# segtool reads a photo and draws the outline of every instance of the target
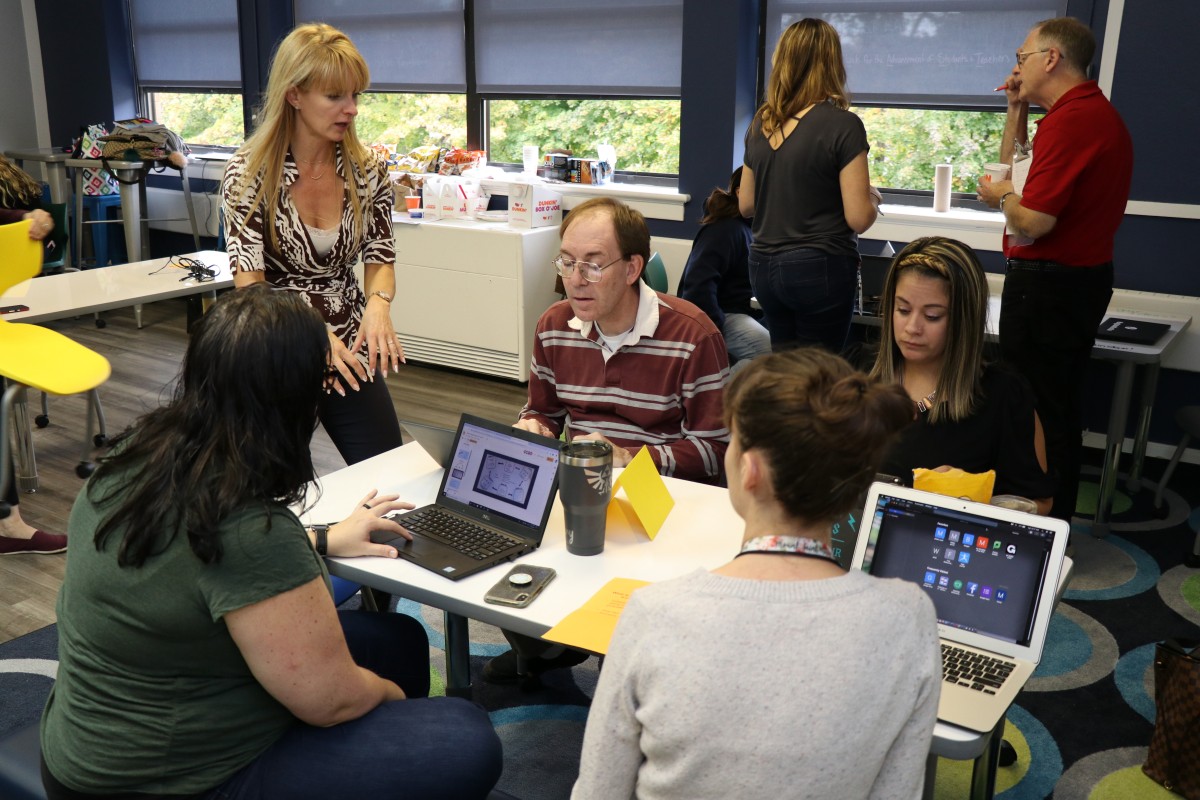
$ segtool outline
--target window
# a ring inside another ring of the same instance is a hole
[[[493,100],[488,103],[489,136],[487,148],[491,162],[520,164],[522,145],[537,144],[543,153],[551,149],[565,149],[581,157],[594,157],[596,144],[605,143],[613,146],[617,154],[617,169],[627,172],[679,174],[680,101],[676,99],[643,100],[557,99]]]
[[[987,0],[769,0],[765,39],[764,85],[769,72],[771,55],[784,28],[805,16],[826,19],[840,34],[852,101],[865,105],[852,109],[863,119],[872,148],[869,156],[872,182],[894,189],[932,191],[935,163],[953,164],[952,191],[973,194],[984,164],[998,159],[1005,114],[1005,96],[993,90],[1014,66],[1014,52],[1035,22],[1065,13],[1065,0],[1013,0],[1000,6]]]
[[[683,0],[613,0],[598,12],[591,0],[475,0],[474,27],[476,89],[486,102],[485,146],[493,163],[518,164],[523,144],[536,144],[544,151],[561,147],[581,156],[594,156],[596,144],[609,143],[616,149],[618,171],[678,174],[679,166],[680,77],[682,58]],[[530,48],[530,35],[552,37],[555,47]]]
[[[466,107],[465,96],[461,94],[431,94],[366,92],[359,97],[358,115],[355,125],[360,140],[367,144],[383,143],[402,154],[422,145],[431,144],[466,147]]]
[[[143,93],[147,115],[179,133],[188,143],[238,146],[244,138],[236,0],[214,0],[204,3],[195,3],[184,0],[128,0],[138,89]]]

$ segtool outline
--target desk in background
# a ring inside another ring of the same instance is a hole
[[[213,281],[200,282],[186,277],[186,270],[165,267],[168,257],[104,268],[37,277],[14,286],[0,297],[0,305],[26,305],[30,310],[5,315],[9,322],[39,323],[142,304],[154,301],[206,293],[233,286],[226,253],[217,251],[201,251],[187,255],[215,268],[217,273]],[[21,491],[36,491],[39,485],[27,405],[20,402],[14,409],[15,463],[15,479]],[[136,318],[141,328],[140,312]]]
[[[518,561],[552,567],[560,574],[528,608],[520,609],[484,603],[484,594],[507,570],[506,564],[454,582],[403,560],[372,557],[327,559],[332,574],[443,610],[445,614],[447,693],[462,695],[470,693],[468,618],[537,638],[583,604],[611,578],[622,577],[658,582],[699,569],[711,569],[731,560],[740,549],[744,525],[731,506],[725,489],[672,478],[664,478],[677,503],[652,543],[641,531],[609,527],[603,554],[583,558],[566,552],[562,503],[556,499],[541,547]],[[320,478],[320,500],[311,486],[305,504],[316,502],[306,515],[309,520],[343,519],[353,511],[365,491],[374,488],[420,506],[435,500],[443,469],[414,442]],[[984,734],[937,722],[927,772],[926,797],[931,797],[937,756],[975,761],[972,798],[990,798],[995,776],[995,763],[1004,721],[994,731]]]
[[[149,220],[145,217],[146,199],[146,176],[152,168],[164,162],[150,161],[130,161],[109,159],[106,166],[118,180],[127,257],[130,262],[137,262],[149,255]],[[81,240],[83,195],[82,168],[98,170],[105,168],[105,163],[98,159],[82,158],[68,158],[63,162],[67,168],[74,170],[75,221],[73,234],[77,249]],[[195,249],[200,250],[199,231],[193,205],[187,166],[179,171]],[[103,219],[90,224],[108,224]]]

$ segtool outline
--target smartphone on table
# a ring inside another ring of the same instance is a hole
[[[556,571],[552,568],[523,564],[517,564],[484,595],[485,602],[495,604],[521,608],[528,606],[556,576]]]
[[[25,305],[12,305],[0,307],[0,314],[16,313],[29,311],[29,307]]]

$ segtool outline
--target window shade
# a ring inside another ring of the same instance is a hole
[[[466,67],[463,1],[458,0],[295,0],[294,8],[296,23],[325,22],[346,33],[363,55],[370,70],[372,90],[420,92],[464,92],[466,88]]]
[[[477,88],[479,92],[505,94],[679,96],[682,53],[683,0],[615,0],[598,4],[591,0],[475,0],[474,13]]]
[[[882,103],[898,105],[960,105],[1005,107],[1004,94],[993,92],[1014,68],[1014,55],[1035,23],[1065,13],[1065,0],[1010,0],[1001,4],[990,0],[838,0],[769,0],[765,30],[767,58],[763,73],[769,76],[770,60],[783,29],[806,16],[827,20],[840,34],[852,100],[857,103]]]
[[[241,79],[236,0],[207,0],[201,3],[190,0],[130,0],[131,22],[138,82],[144,88],[190,88],[241,89]]]

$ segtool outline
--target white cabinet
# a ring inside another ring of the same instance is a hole
[[[551,261],[557,256],[559,247],[558,227],[523,230],[509,229],[505,223],[484,223],[468,220],[433,220],[415,224],[397,223],[393,226],[396,245],[396,297],[391,307],[392,321],[410,360],[483,373],[522,382],[528,380],[534,330],[540,315],[560,297],[554,292],[555,274]]]

